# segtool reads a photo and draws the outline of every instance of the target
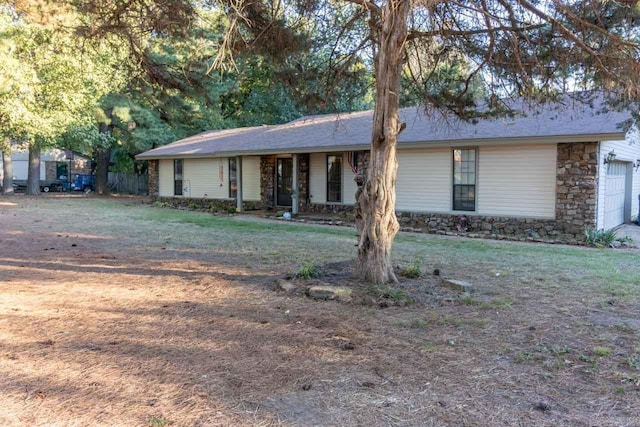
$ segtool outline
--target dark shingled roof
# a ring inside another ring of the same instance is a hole
[[[535,139],[541,140],[553,138],[560,142],[594,141],[624,138],[625,131],[622,126],[631,118],[630,112],[604,111],[597,101],[595,106],[570,100],[560,103],[548,104],[530,108],[523,103],[516,110],[523,113],[510,118],[482,119],[474,123],[438,114],[427,115],[423,110],[416,108],[401,109],[400,116],[407,126],[399,137],[399,148],[407,147],[485,142],[515,143]],[[151,159],[181,157],[207,157],[278,153],[295,153],[340,150],[366,149],[370,145],[373,110],[359,112],[312,116],[305,117],[285,124],[231,129],[205,132],[137,155],[137,159]]]

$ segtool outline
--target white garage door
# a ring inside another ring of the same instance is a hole
[[[605,201],[605,207],[604,211],[605,217],[605,230],[624,223],[625,203],[625,193],[626,171],[627,167],[626,163],[620,162],[610,162],[607,166]]]

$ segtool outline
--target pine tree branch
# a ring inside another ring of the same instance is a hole
[[[533,30],[543,28],[544,24],[537,24],[539,25],[516,26],[497,26],[489,28],[485,28],[472,30],[459,30],[443,29],[428,31],[421,31],[413,30],[408,33],[407,40],[412,40],[422,38],[438,36],[445,37],[462,37],[476,35],[492,35],[498,32],[506,32],[519,33]]]

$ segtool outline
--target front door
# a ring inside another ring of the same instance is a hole
[[[292,158],[277,158],[276,171],[276,197],[278,206],[292,206],[292,198],[293,166],[293,162]]]

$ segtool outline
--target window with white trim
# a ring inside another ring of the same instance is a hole
[[[229,198],[237,198],[237,160],[234,156],[229,159]]]
[[[174,159],[174,195],[183,195],[183,159]]]
[[[476,202],[476,149],[453,149],[453,210],[462,211],[474,211]]]
[[[327,158],[327,202],[333,202],[338,203],[342,202],[342,156],[338,155],[329,155]]]

